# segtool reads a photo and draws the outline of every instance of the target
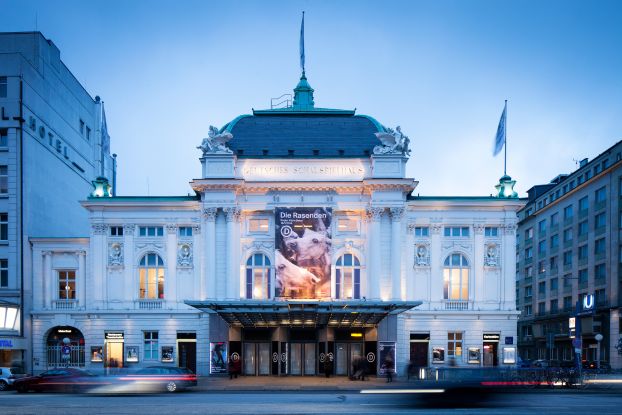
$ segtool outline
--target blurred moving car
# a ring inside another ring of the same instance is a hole
[[[0,392],[11,388],[15,380],[16,379],[27,376],[22,369],[15,367],[0,367]]]
[[[15,379],[13,386],[19,394],[31,391],[44,392],[84,392],[101,384],[101,378],[98,376],[88,371],[74,368],[55,368],[34,376],[27,376]]]
[[[596,361],[583,361],[582,363],[583,369],[587,370],[591,370],[595,371],[598,370],[603,373],[610,373],[611,371],[611,366],[608,362],[604,361],[600,361],[600,365],[598,367],[598,362]]]
[[[141,369],[133,373],[112,378],[105,378],[107,381],[99,387],[90,390],[91,393],[106,394],[131,393],[165,392],[176,392],[197,385],[197,375],[187,368],[163,366],[155,366]]]

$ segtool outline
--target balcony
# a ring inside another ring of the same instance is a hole
[[[445,310],[454,311],[464,311],[469,309],[469,301],[465,300],[447,300],[444,302],[445,306],[444,305]]]
[[[77,309],[77,300],[56,300],[54,301],[53,302],[53,308],[56,310],[72,310]]]
[[[594,211],[596,212],[605,208],[606,206],[606,200],[604,201],[598,202],[594,202],[593,205]]]
[[[135,309],[146,310],[153,310],[160,309],[164,308],[162,306],[163,302],[162,300],[154,299],[143,299],[135,301]]]

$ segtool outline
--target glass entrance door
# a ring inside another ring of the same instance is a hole
[[[252,376],[259,375],[270,375],[270,366],[271,362],[270,355],[270,343],[255,343],[245,342],[243,345],[243,374]]]
[[[293,375],[316,375],[316,343],[290,343],[290,373]]]
[[[304,375],[316,375],[316,343],[304,343]]]
[[[336,349],[335,361],[336,366],[335,375],[343,375],[347,376],[352,374],[353,362],[358,358],[363,358],[363,343],[336,343],[335,351]]]

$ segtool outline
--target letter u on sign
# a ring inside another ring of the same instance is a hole
[[[583,309],[586,310],[590,310],[593,308],[594,304],[594,297],[592,294],[588,294],[583,297]]]

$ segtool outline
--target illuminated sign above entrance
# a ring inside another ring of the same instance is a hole
[[[290,180],[297,181],[360,181],[369,176],[370,170],[369,163],[359,159],[321,160],[306,160],[302,163],[290,160],[248,160],[244,159],[237,161],[236,169],[241,178],[251,181],[286,181]]]
[[[105,335],[105,339],[108,340],[123,340],[124,338],[124,333],[122,332],[106,332]]]
[[[498,342],[500,339],[500,335],[498,334],[494,334],[484,333],[483,336],[483,340],[485,341],[489,341]]]

